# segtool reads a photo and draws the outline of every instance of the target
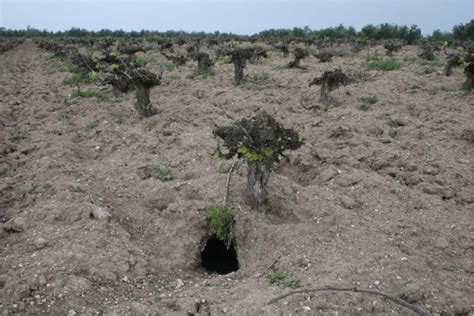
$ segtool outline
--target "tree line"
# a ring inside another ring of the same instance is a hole
[[[244,35],[237,35],[232,33],[210,32],[190,32],[169,30],[164,32],[148,30],[134,31],[114,30],[104,29],[97,31],[92,31],[75,27],[65,31],[59,31],[55,32],[27,27],[27,29],[0,29],[0,36],[7,37],[127,37],[131,38],[146,37],[156,37],[175,38],[179,37],[202,38],[211,38],[250,39],[279,40],[285,38],[314,39],[355,39],[359,38],[375,40],[392,39],[397,39],[404,40],[408,43],[412,43],[423,38],[421,30],[417,25],[409,26],[384,23],[375,26],[371,24],[364,26],[359,32],[352,26],[347,27],[343,25],[314,30],[306,26],[302,28],[298,27],[290,29],[271,29],[265,30],[250,36]],[[425,38],[436,40],[474,40],[474,19],[467,23],[454,25],[451,32],[444,32],[438,29],[433,31],[433,33]]]

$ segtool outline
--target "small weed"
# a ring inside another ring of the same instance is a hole
[[[283,282],[282,287],[285,288],[290,288],[295,289],[301,287],[300,281],[296,279],[292,278],[289,278]]]
[[[433,73],[437,71],[438,70],[434,67],[432,66],[426,66],[422,68],[421,71],[417,72],[418,75],[428,75]]]
[[[74,65],[70,62],[68,61],[64,61],[63,63],[59,65],[59,70],[62,72],[70,72],[74,74],[80,74],[82,71],[82,69]]]
[[[420,128],[418,128],[417,131],[417,139],[420,140],[424,139],[424,135],[425,137],[423,130]]]
[[[230,206],[227,205],[223,206],[213,204],[208,209],[208,217],[210,224],[210,232],[217,238],[225,243],[228,248],[231,242],[231,233],[233,221],[234,213],[234,209]]]
[[[439,59],[435,59],[431,61],[422,59],[420,61],[419,59],[419,64],[423,66],[438,67],[443,67],[444,65]]]
[[[90,98],[94,97],[99,101],[109,101],[111,100],[111,96],[109,94],[103,93],[90,89],[83,90],[79,89],[78,90],[74,90],[69,97],[69,99],[80,98]]]
[[[125,116],[123,112],[119,112],[117,113],[112,113],[112,115],[114,118],[114,122],[121,125],[122,123],[123,125]]]
[[[217,59],[216,63],[220,65],[224,64],[228,64],[231,63],[231,56],[227,55],[226,56],[222,56]]]
[[[198,77],[206,78],[210,76],[215,76],[215,72],[214,69],[210,68],[206,69],[201,69],[197,68],[194,72],[194,75]]]
[[[364,111],[366,111],[370,109],[370,104],[366,102],[362,102],[359,104],[359,108]]]
[[[267,81],[270,77],[268,73],[264,72],[258,72],[260,73],[256,73],[252,76],[252,80],[255,81]]]
[[[97,74],[94,72],[90,72],[85,75],[79,74],[74,74],[64,79],[63,82],[64,85],[74,86],[78,86],[80,84],[87,84],[96,82],[98,78],[97,79]]]
[[[312,50],[309,46],[305,46],[304,49],[304,53],[306,56],[310,56],[308,55],[312,54]]]
[[[276,66],[275,69],[279,70],[283,70],[288,69],[290,68],[288,63],[285,64]]]
[[[365,97],[360,99],[361,102],[359,106],[360,109],[366,111],[371,108],[370,107],[370,106],[376,104],[378,101],[378,97],[374,95],[375,96],[371,96]]]
[[[168,71],[172,71],[177,68],[177,65],[171,62],[166,62],[165,64],[164,62],[162,66]]]
[[[18,132],[12,136],[11,139],[11,140],[16,141],[24,140],[29,138],[29,134],[27,133]]]
[[[172,132],[171,131],[162,129],[161,131],[162,135],[166,137],[171,136],[172,136]]]
[[[303,93],[301,96],[300,100],[300,104],[306,109],[314,109],[315,107],[315,98],[309,94]]]
[[[276,284],[282,287],[283,288],[293,288],[293,289],[301,287],[300,281],[289,276],[287,272],[276,270],[274,269],[267,274],[267,278],[270,284]]]
[[[153,177],[156,179],[158,179],[163,182],[169,181],[173,179],[172,171],[169,169],[165,167],[163,168],[159,166],[157,166],[154,170]]]
[[[144,66],[148,64],[149,63],[156,62],[157,60],[158,59],[154,56],[145,56],[141,55],[143,56],[138,56],[135,58],[135,62],[140,66]]]
[[[97,120],[90,122],[87,126],[87,128],[91,130],[95,129],[99,126],[100,122],[99,120]]]
[[[439,86],[439,90],[443,91],[444,92],[449,92],[451,90],[448,86],[444,85],[440,85],[442,86]]]
[[[409,64],[414,63],[417,59],[416,57],[412,56],[404,56],[402,59],[402,61]]]
[[[280,80],[279,79],[276,83],[277,88],[283,88],[285,87],[285,83],[282,81]]]
[[[392,138],[394,138],[397,136],[399,129],[398,131],[398,127],[392,127],[392,125],[389,129],[388,135]]]
[[[371,55],[370,49],[369,47],[367,54],[366,60],[367,62],[375,60],[379,60],[380,58],[378,51],[375,49],[374,53],[375,54]]]
[[[391,127],[397,128],[401,126],[402,126],[406,125],[401,121],[397,119],[391,119],[388,121],[388,125]]]
[[[362,101],[367,103],[371,105],[376,104],[378,101],[378,97],[375,95],[371,96],[370,96],[363,98],[362,97]]]
[[[389,131],[388,133],[391,138],[394,138],[398,135],[399,131],[399,127],[405,125],[403,122],[397,119],[390,119],[388,122],[389,127]]]
[[[369,70],[375,70],[388,71],[397,70],[401,68],[401,65],[399,61],[395,59],[392,58],[388,59],[379,59],[371,61],[368,65]]]
[[[283,271],[276,270],[272,270],[267,274],[267,278],[271,285],[277,283],[278,284],[282,282],[289,277],[287,273]]]

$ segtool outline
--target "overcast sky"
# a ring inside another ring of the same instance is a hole
[[[146,29],[163,31],[170,30],[199,31],[213,32],[217,30],[223,32],[230,32],[238,34],[252,34],[268,28],[288,28],[308,26],[313,29],[317,29],[342,24],[360,29],[364,25],[371,24],[390,23],[407,25],[416,24],[421,28],[424,34],[430,33],[435,29],[450,31],[454,24],[465,23],[474,18],[474,0],[298,0],[275,1],[265,0],[99,0],[0,0],[0,26],[15,29],[23,29],[28,26],[55,31],[78,27],[94,30],[105,28],[112,29],[137,30]]]

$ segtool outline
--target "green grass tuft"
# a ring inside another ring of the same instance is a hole
[[[389,129],[388,135],[392,138],[394,138],[398,135],[399,129],[398,131],[398,127],[393,127],[392,125]]]
[[[90,122],[87,126],[88,129],[93,130],[91,129],[95,129],[99,126],[100,122],[99,120],[95,120],[95,121]]]
[[[144,66],[150,63],[156,62],[157,61],[157,57],[155,56],[146,56],[140,55],[142,56],[138,56],[135,58],[135,62],[140,66]]]
[[[216,205],[211,205],[208,209],[208,217],[210,224],[210,232],[217,238],[225,243],[228,248],[231,242],[231,232],[233,221],[234,214],[234,210],[231,206],[225,205],[226,206]]]
[[[80,84],[87,84],[96,82],[98,80],[97,75],[95,72],[89,72],[89,73],[85,75],[79,74],[74,74],[64,79],[63,82],[64,85],[74,86],[78,86]]]
[[[265,87],[261,85],[249,82],[245,82],[241,84],[240,83],[240,87],[245,90],[261,91],[265,89]]]
[[[401,65],[399,61],[395,59],[391,58],[389,59],[379,59],[372,61],[368,64],[368,69],[373,70],[388,71],[397,70],[401,68]]]
[[[177,68],[177,65],[171,62],[166,62],[161,65],[168,71],[172,71]]]
[[[173,179],[172,171],[169,169],[165,167],[156,166],[153,173],[153,177],[163,182],[169,181]]]
[[[293,288],[293,289],[301,287],[300,281],[296,279],[289,276],[287,272],[281,271],[274,269],[268,273],[266,277],[270,284],[276,284],[282,287],[283,288]]]
[[[197,68],[194,72],[194,75],[198,77],[206,78],[210,76],[215,76],[215,72],[214,69],[210,68],[209,68],[206,70]]]
[[[111,96],[109,94],[96,91],[91,89],[88,89],[84,90],[80,89],[78,90],[74,90],[69,97],[69,99],[80,98],[90,98],[95,97],[98,101],[102,102],[103,101],[109,101],[111,100]]]
[[[371,96],[365,97],[360,99],[361,103],[359,104],[359,108],[364,111],[366,111],[370,109],[370,107],[378,102],[378,97],[374,95],[375,96]]]
[[[421,59],[420,61],[419,59],[419,64],[423,66],[438,67],[443,67],[444,65],[439,59],[435,59],[430,61],[428,60]]]

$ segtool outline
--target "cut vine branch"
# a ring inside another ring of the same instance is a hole
[[[426,309],[419,305],[410,303],[400,298],[390,294],[377,290],[364,289],[356,288],[343,288],[328,286],[324,287],[294,290],[281,295],[274,298],[270,300],[267,304],[269,305],[292,295],[299,294],[306,294],[311,293],[328,291],[345,292],[351,292],[360,293],[379,296],[389,300],[399,305],[409,309],[419,315],[424,316],[429,316],[431,315]]]
[[[228,203],[230,188],[230,183],[231,175],[234,169],[237,162],[238,161],[234,161],[228,173],[226,181],[226,187],[225,195],[223,201],[223,206],[224,206]]]

